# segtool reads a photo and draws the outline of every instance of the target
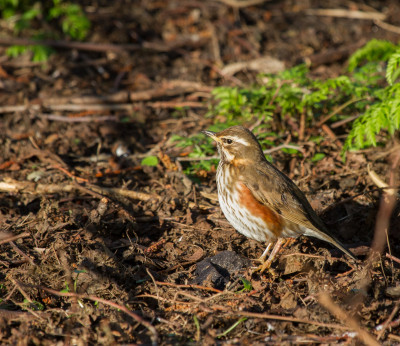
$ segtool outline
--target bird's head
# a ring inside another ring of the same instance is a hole
[[[211,137],[217,144],[218,150],[222,161],[226,163],[232,163],[246,161],[257,161],[264,157],[261,147],[253,133],[249,130],[241,126],[233,126],[217,133],[210,131],[201,131],[205,134]]]

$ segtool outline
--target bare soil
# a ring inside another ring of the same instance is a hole
[[[267,1],[259,5],[234,8],[221,1],[154,1],[83,2],[93,26],[88,42],[113,44],[122,48],[103,47],[96,50],[61,48],[44,64],[32,63],[28,57],[7,58],[4,47],[0,47],[0,197],[0,340],[2,344],[82,345],[101,344],[357,344],[364,334],[386,345],[400,343],[400,210],[395,207],[381,260],[370,266],[362,262],[367,257],[373,239],[382,193],[368,175],[367,164],[386,182],[390,171],[391,145],[350,153],[346,162],[342,162],[340,152],[345,133],[339,128],[332,138],[323,128],[307,128],[303,139],[292,136],[290,141],[304,148],[304,157],[277,152],[272,153],[276,165],[297,182],[333,233],[357,255],[361,262],[356,263],[328,244],[309,238],[300,238],[282,251],[271,272],[262,274],[252,270],[265,246],[237,233],[221,214],[216,197],[215,170],[199,172],[197,177],[187,177],[181,170],[189,163],[177,160],[187,155],[191,148],[178,148],[170,139],[172,135],[189,136],[207,128],[214,120],[206,117],[212,88],[219,85],[243,86],[253,83],[264,65],[253,68],[245,67],[233,75],[224,74],[223,66],[271,56],[288,67],[303,61],[311,63],[312,75],[325,78],[343,73],[348,56],[372,37],[398,42],[400,35],[376,20],[373,14],[386,14],[385,23],[400,28],[400,7],[397,1],[353,1],[335,0],[324,2],[324,9],[340,9],[373,13],[368,19],[359,19],[321,15],[310,9],[323,9],[320,1]],[[141,159],[151,155],[159,156],[159,164],[154,167],[141,165]],[[282,139],[282,144],[299,125],[294,119]],[[316,152],[324,152],[327,156],[317,163],[310,160]],[[318,145],[308,140],[315,134],[324,137]],[[212,272],[201,272],[201,268],[212,266]],[[345,312],[345,317],[334,312],[336,307]],[[1,35],[12,35],[3,26]]]

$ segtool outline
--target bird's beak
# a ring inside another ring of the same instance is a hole
[[[215,132],[209,131],[200,131],[204,134],[210,137],[215,141],[218,143],[221,143],[222,142],[220,138],[217,137]]]

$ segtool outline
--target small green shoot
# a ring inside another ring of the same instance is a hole
[[[74,292],[77,292],[77,286],[78,278],[81,273],[86,273],[86,271],[85,270],[81,270],[75,269],[74,272],[75,273],[77,274],[75,279],[74,282]]]
[[[200,341],[201,331],[200,333],[201,328],[200,330],[200,324],[198,319],[196,315],[193,315],[194,325],[195,323],[196,329],[195,340],[198,341]]]
[[[323,159],[323,157],[324,159],[326,155],[323,153],[316,153],[311,159],[312,162],[317,162]]]
[[[157,156],[148,156],[143,159],[142,158],[141,165],[144,166],[149,166],[153,167],[158,165],[158,160]]]
[[[244,287],[242,288],[244,289],[239,290],[238,293],[245,292],[243,291],[248,291],[248,292],[252,290],[253,288],[251,282],[246,279],[242,277],[239,279],[241,280]]]
[[[231,326],[225,331],[217,336],[219,338],[221,338],[225,336],[233,330],[242,323],[247,320],[247,317],[242,317]]]
[[[43,311],[44,309],[44,305],[37,301],[29,301],[26,299],[24,299],[23,302],[23,307],[27,309],[29,309],[35,311]]]
[[[69,293],[70,291],[69,286],[67,282],[65,282],[65,288],[59,292],[63,293]]]

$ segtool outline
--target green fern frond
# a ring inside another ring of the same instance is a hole
[[[388,133],[392,134],[400,128],[400,100],[385,100],[371,106],[365,113],[355,121],[343,148],[343,152],[353,149],[360,149],[370,145],[376,146],[377,144],[376,136],[384,130],[388,131]]]
[[[392,54],[397,50],[397,46],[390,42],[376,39],[372,39],[363,47],[357,51],[350,57],[348,67],[349,71],[351,72],[357,67],[362,64],[366,62],[377,61],[387,61]]]
[[[386,79],[389,85],[393,85],[393,84],[400,74],[400,49],[397,50],[397,51],[390,56],[387,67],[386,74]]]

